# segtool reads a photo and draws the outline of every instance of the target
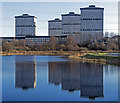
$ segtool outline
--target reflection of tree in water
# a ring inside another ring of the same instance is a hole
[[[16,65],[15,76],[15,87],[18,88],[22,88],[24,90],[28,90],[30,88],[35,88],[36,86],[36,63],[33,61],[29,61],[27,62],[16,62],[15,67]]]
[[[77,91],[80,90],[80,96],[82,97],[86,97],[90,99],[95,99],[97,97],[103,97],[103,66],[99,64],[84,63],[66,62],[49,62],[49,83],[58,84],[58,85],[61,84],[62,88],[62,90],[66,90],[70,92],[73,92],[77,90]]]

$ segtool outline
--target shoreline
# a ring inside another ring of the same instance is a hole
[[[80,52],[66,51],[18,51],[16,52],[2,52],[0,55],[3,56],[16,55],[48,55],[53,56],[51,55],[56,56],[67,56],[79,53]],[[81,51],[81,53],[82,53],[82,52]]]
[[[116,56],[104,55],[104,52],[103,55],[90,55],[90,53],[89,53],[83,56],[78,56],[74,55],[68,56],[68,58],[74,60],[84,62],[94,63],[98,63],[102,64],[107,65],[107,64],[120,66],[120,59],[119,61],[120,57]],[[99,53],[98,52],[98,54],[99,54]]]
[[[1,56],[14,55],[53,55],[60,56],[58,55],[63,56],[67,56],[76,55],[81,56],[82,54],[82,56],[89,53],[118,53],[119,52],[120,54],[120,51],[22,51],[8,52],[2,52],[2,50],[0,54]]]
[[[82,62],[97,63],[103,64],[106,65],[108,64],[120,66],[119,58],[120,58],[120,57],[118,57],[108,55],[104,55],[104,54],[111,53],[120,53],[119,51],[18,51],[14,52],[1,52],[0,55],[3,56],[18,55],[43,55],[58,56],[67,56],[67,58],[73,60]],[[96,55],[96,54],[100,54],[101,55]]]

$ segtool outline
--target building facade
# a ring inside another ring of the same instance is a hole
[[[62,35],[67,35],[68,37],[70,36],[74,38],[78,44],[82,42],[91,41],[91,42],[93,41],[97,41],[102,39],[103,37],[103,24],[104,12],[104,8],[97,7],[94,5],[89,5],[89,7],[80,8],[81,14],[76,14],[73,12],[69,12],[69,14],[64,14],[60,15],[62,16],[62,30],[61,28]],[[56,25],[54,26],[57,27],[56,22],[52,22],[52,25]],[[58,35],[57,31],[56,33],[54,31],[54,36],[57,35],[56,36]],[[49,29],[49,33],[50,35],[50,31]]]
[[[69,14],[62,14],[62,34],[64,35],[75,34],[79,34],[80,32],[80,20],[81,22],[80,17],[81,17],[80,14],[76,14],[73,12],[69,12]]]
[[[97,7],[94,5],[90,5],[89,7],[81,8],[80,7],[81,13],[82,14],[76,14],[73,12],[69,12],[69,14],[62,14],[62,20],[61,20],[57,18],[54,20],[49,20],[48,23],[48,36],[36,36],[36,19],[38,19],[34,16],[31,16],[27,14],[23,14],[22,16],[15,16],[15,37],[6,37],[0,38],[0,39],[4,39],[10,41],[14,40],[15,39],[22,40],[24,39],[28,41],[32,41],[33,45],[35,43],[42,43],[49,42],[51,36],[55,36],[57,39],[59,43],[65,43],[67,38],[70,36],[74,38],[78,45],[79,44],[82,42],[91,41],[91,42],[101,40],[103,37],[103,24],[104,12],[104,8]]]
[[[62,33],[62,20],[61,20],[58,18],[54,19],[56,20],[52,20],[48,21],[48,35],[51,36],[60,36]]]
[[[15,35],[16,37],[23,36],[35,36],[36,34],[36,19],[38,19],[34,16],[31,16],[27,14],[23,14],[22,16],[15,16]]]
[[[89,7],[81,8],[80,7],[81,13],[81,27],[80,29],[81,33],[80,37],[81,35],[80,39],[81,37],[81,41],[90,41],[88,40],[93,41],[98,40],[102,38],[103,36],[103,16],[104,8],[96,7],[94,6],[96,5],[90,5]]]
[[[46,43],[51,41],[51,36],[26,36],[26,38],[25,39],[28,44],[28,45],[41,44]],[[56,43],[65,43],[67,38],[67,36],[55,36],[56,40]]]

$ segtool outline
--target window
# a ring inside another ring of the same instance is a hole
[[[79,29],[82,31],[101,31],[101,29]]]
[[[80,23],[64,23],[61,25],[80,25]]]
[[[49,30],[61,30],[63,28],[49,28]]]
[[[16,27],[37,27],[34,25],[16,25]]]
[[[104,20],[101,18],[81,18],[81,20]]]

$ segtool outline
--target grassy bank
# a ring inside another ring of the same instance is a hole
[[[92,53],[100,53],[98,52],[103,53],[113,53],[111,52],[115,53],[116,52],[117,53],[119,51],[65,51],[59,50],[61,51],[19,51],[5,52],[1,52],[0,55],[58,55],[69,56],[74,55],[81,56],[85,55],[89,53],[89,54]]]
[[[81,61],[84,62],[99,63],[105,64],[109,64],[120,65],[119,57],[107,55],[105,54],[110,53],[118,53],[118,51],[16,51],[12,52],[1,52],[0,55],[6,56],[9,55],[49,55],[53,56],[51,55],[56,56],[68,56],[68,58],[75,60]]]
[[[70,59],[78,60],[84,62],[89,62],[94,63],[92,62],[96,63],[109,64],[116,65],[120,65],[120,60],[119,59],[120,57],[108,55],[105,55],[108,53],[88,53],[86,54],[85,54],[81,56],[73,55],[69,56]]]
[[[67,56],[76,54],[80,53],[78,51],[74,52],[76,51],[17,51],[13,52],[1,52],[0,56],[1,54],[2,56],[13,55],[52,55],[55,56],[53,55],[60,56]],[[82,52],[81,51],[81,53],[82,53]]]

